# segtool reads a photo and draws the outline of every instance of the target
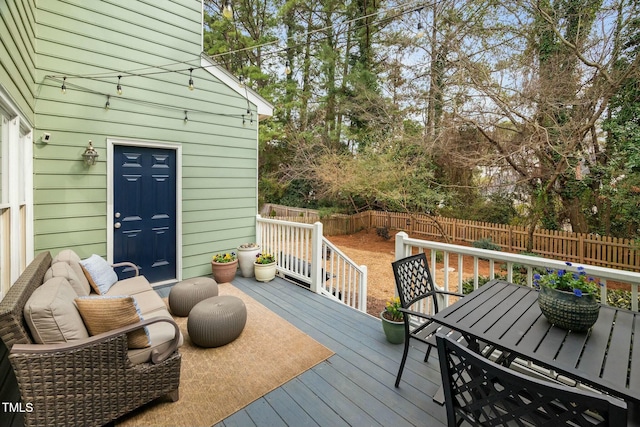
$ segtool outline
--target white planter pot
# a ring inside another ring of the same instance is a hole
[[[276,262],[268,264],[255,264],[254,262],[254,267],[255,277],[257,281],[267,282],[275,278],[276,270]]]
[[[246,278],[253,277],[254,275],[254,265],[256,257],[260,252],[260,245],[256,245],[251,247],[243,247],[241,246],[237,248],[237,254],[241,275]]]

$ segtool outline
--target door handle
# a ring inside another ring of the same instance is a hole
[[[121,215],[120,212],[116,212],[114,216],[116,217],[114,218],[120,218]]]
[[[114,224],[114,228],[119,229],[121,227],[121,223],[120,222],[117,222]]]

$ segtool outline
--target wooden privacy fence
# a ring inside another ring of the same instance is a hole
[[[414,238],[439,241],[443,239],[443,234],[449,237],[451,243],[465,243],[469,244],[482,239],[490,239],[504,251],[516,253],[527,251],[528,233],[527,227],[455,219],[445,217],[374,211],[367,211],[352,215],[336,215],[326,218],[315,216],[297,216],[277,217],[277,219],[309,223],[319,221],[323,223],[324,235],[337,235],[354,233],[360,230],[385,227],[391,230],[405,231]],[[533,252],[542,256],[570,262],[633,271],[640,271],[640,243],[630,239],[602,236],[590,234],[540,229],[536,229],[533,235]]]
[[[263,218],[297,217],[309,217],[313,218],[317,220],[319,218],[319,214],[317,210],[302,208],[289,207],[287,206],[267,203],[263,205],[260,213]]]

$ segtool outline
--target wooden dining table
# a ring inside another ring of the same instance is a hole
[[[640,313],[602,305],[597,321],[588,332],[576,332],[562,329],[551,324],[541,312],[537,302],[538,290],[500,280],[493,280],[434,315],[434,320],[463,334],[470,343],[482,342],[500,350],[506,366],[517,358],[528,361],[593,388],[625,400],[629,403],[640,403]]]

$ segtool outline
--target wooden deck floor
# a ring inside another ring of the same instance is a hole
[[[238,276],[232,283],[237,287],[333,351],[335,355],[261,398],[219,423],[216,427],[249,426],[395,426],[443,426],[447,423],[445,408],[431,401],[441,382],[435,350],[427,363],[421,362],[424,356],[423,347],[411,348],[400,387],[394,388],[395,377],[402,354],[403,346],[390,344],[386,342],[378,319],[341,305],[280,278],[264,284]]]

